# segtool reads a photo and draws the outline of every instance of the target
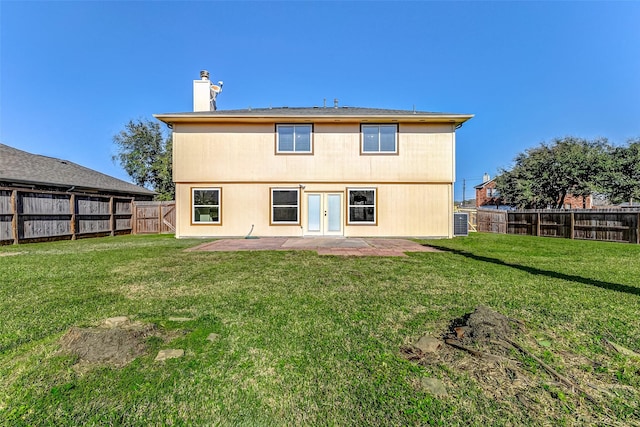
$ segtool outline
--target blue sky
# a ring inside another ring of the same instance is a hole
[[[466,198],[474,197],[472,188],[486,171],[494,176],[500,167],[509,167],[516,154],[541,142],[569,135],[588,138],[604,136],[617,145],[640,134],[640,2],[328,2],[289,2],[93,1],[45,2],[0,0],[0,142],[29,152],[63,158],[128,181],[126,173],[110,159],[116,150],[111,139],[129,119],[151,118],[154,113],[191,111],[192,105],[192,82],[203,68],[209,70],[213,81],[224,80],[224,91],[218,98],[218,109],[278,106],[314,106],[338,98],[341,105],[476,114],[457,132],[457,167],[456,200],[462,199],[462,181],[467,180]]]

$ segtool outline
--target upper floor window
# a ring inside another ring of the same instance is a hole
[[[308,124],[294,125],[286,125],[276,125],[276,131],[277,135],[276,140],[276,153],[312,153],[312,125]]]
[[[374,153],[392,154],[397,153],[397,130],[398,128],[396,124],[380,125],[361,125],[362,135],[362,153],[376,154]]]
[[[192,220],[194,224],[221,224],[220,213],[220,209],[221,205],[220,200],[220,188],[192,188]]]

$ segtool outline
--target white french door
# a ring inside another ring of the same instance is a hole
[[[307,205],[306,234],[311,235],[325,236],[332,235],[343,235],[343,193],[307,193],[306,196]]]

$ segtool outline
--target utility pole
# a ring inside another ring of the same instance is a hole
[[[463,195],[462,206],[460,207],[465,207],[466,203],[466,179],[463,179]]]

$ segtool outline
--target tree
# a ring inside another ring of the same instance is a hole
[[[640,138],[637,139],[628,141],[626,146],[615,147],[612,151],[611,156],[611,160],[612,166],[608,175],[608,180],[607,192],[612,203],[619,203],[627,201],[632,204],[634,200],[640,199]]]
[[[164,137],[159,123],[146,120],[139,119],[135,121],[131,120],[124,126],[126,127],[112,138],[118,149],[118,153],[111,158],[118,162],[137,185],[152,189],[158,193],[157,200],[173,200],[175,196],[175,185],[172,180],[172,139],[171,135]]]
[[[606,139],[587,140],[573,137],[552,140],[551,144],[543,143],[518,155],[515,159],[513,168],[509,170],[501,170],[496,180],[496,187],[504,201],[519,208],[560,208],[564,206],[565,197],[570,194],[585,197],[604,188],[604,177],[608,168],[609,153],[611,148]]]

